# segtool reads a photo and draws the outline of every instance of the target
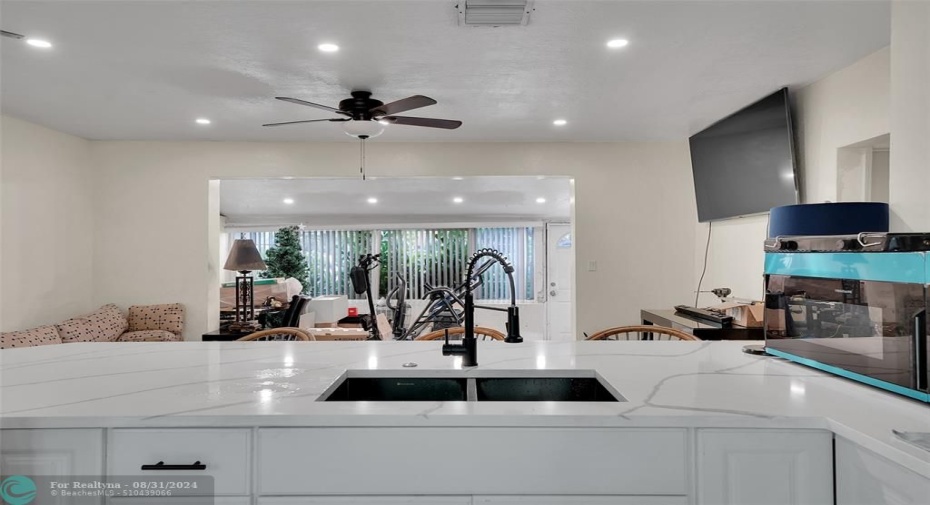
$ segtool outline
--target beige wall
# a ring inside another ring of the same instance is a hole
[[[638,322],[640,308],[669,306],[687,301],[691,288],[681,281],[693,277],[693,248],[696,218],[687,142],[660,143],[485,143],[430,143],[416,144],[372,142],[367,150],[368,172],[371,176],[566,175],[576,178],[576,271],[577,331],[591,332],[608,326]],[[94,142],[97,229],[94,259],[100,267],[95,284],[95,303],[116,302],[122,304],[179,301],[189,307],[187,338],[192,340],[213,324],[215,309],[209,301],[220,264],[208,224],[211,206],[208,198],[210,177],[301,176],[356,177],[358,148],[355,143]],[[588,261],[597,261],[598,272],[587,272]]]
[[[794,122],[798,144],[802,199],[806,204],[837,200],[837,171],[838,149],[851,144],[889,133],[891,129],[890,96],[891,51],[886,48],[864,58],[849,66],[794,92]],[[731,287],[734,296],[760,300],[763,294],[762,279],[764,255],[763,242],[767,234],[768,215],[763,215],[718,222],[713,224],[713,234],[707,270],[702,288]],[[708,225],[700,222],[696,227],[695,260],[695,286],[700,275]],[[701,295],[701,305],[716,302],[712,294]]]
[[[891,123],[892,127],[889,180],[889,200],[892,205],[892,231],[913,231],[930,232],[930,1],[899,1],[892,4]]]
[[[0,203],[0,331],[8,331],[57,322],[93,308],[93,253],[92,180],[88,141],[3,115],[0,119],[2,126]]]
[[[4,116],[2,216],[2,328],[11,329],[57,320],[111,301],[120,305],[182,301],[189,309],[187,338],[193,339],[214,324],[219,263],[215,189],[210,178],[267,176],[356,177],[358,145],[349,143],[88,142]],[[638,309],[692,303],[703,256],[707,224],[696,224],[687,142],[658,143],[370,143],[367,168],[372,176],[567,175],[576,178],[577,326],[579,333],[638,320]],[[836,199],[837,148],[890,131],[890,50],[883,50],[794,93],[805,202]],[[730,286],[738,297],[761,298],[762,246],[768,218],[758,216],[715,223],[704,288]],[[892,153],[892,203],[930,229],[930,217],[921,186],[908,183],[927,177],[925,143],[912,135],[906,157]],[[923,116],[898,103],[896,137],[904,130],[920,132],[928,124]],[[914,62],[906,68],[897,67],[898,86],[926,105],[926,88],[909,87],[901,80],[922,68]],[[926,54],[903,46],[898,28],[896,55],[919,62]],[[61,307],[42,308],[54,290]],[[896,26],[910,23],[896,4]],[[926,36],[912,27],[908,42]],[[598,272],[587,272],[588,262],[597,261]],[[57,229],[57,235],[43,233],[43,229]],[[704,295],[701,304],[714,300]]]
[[[757,300],[762,299],[763,287],[763,242],[766,238],[768,215],[720,221],[713,223],[713,227],[706,274],[701,289],[706,290],[719,287],[729,287],[733,292],[734,297]],[[688,306],[694,303],[694,291],[701,273],[708,230],[708,223],[698,223],[694,248],[695,277],[691,289],[692,294]],[[698,306],[705,306],[719,303],[714,295],[705,293],[700,296]]]
[[[794,93],[795,105],[795,122],[799,146],[803,200],[807,203],[818,203],[826,201],[837,201],[837,171],[838,149],[891,132],[890,109],[891,100],[890,85],[891,53],[889,48],[885,48]]]

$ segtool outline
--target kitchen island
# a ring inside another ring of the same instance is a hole
[[[181,472],[214,476],[218,503],[278,505],[305,503],[542,503],[551,504],[650,503],[930,503],[930,452],[901,439],[892,432],[930,432],[930,406],[777,359],[743,354],[741,342],[533,342],[518,344],[479,342],[478,367],[462,371],[465,375],[504,370],[517,374],[533,370],[591,370],[625,399],[620,402],[321,402],[316,399],[349,371],[376,370],[446,374],[460,368],[460,360],[440,355],[440,342],[188,342],[180,343],[86,343],[0,351],[0,417],[3,475],[56,466],[48,461],[70,453],[67,473],[140,474],[142,464],[202,461],[207,469]]]

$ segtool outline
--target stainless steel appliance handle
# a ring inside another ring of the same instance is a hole
[[[914,357],[913,362],[916,375],[916,389],[923,391],[928,391],[927,345],[926,318],[926,309],[923,309],[914,316],[914,326],[913,330],[914,340]]]
[[[866,242],[865,239],[871,237],[877,237],[882,239],[888,234],[884,233],[875,233],[861,232],[856,237],[859,244],[863,247],[870,247],[880,245],[882,244],[882,241],[874,242]]]

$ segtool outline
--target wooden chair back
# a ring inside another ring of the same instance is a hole
[[[636,325],[632,326],[625,326],[610,328],[596,333],[585,339],[587,340],[669,340],[700,341],[700,339],[691,334],[673,328],[651,325]]]
[[[237,341],[314,341],[315,339],[312,335],[298,328],[288,327],[275,328],[264,330],[247,335],[238,339]]]
[[[494,340],[503,341],[505,338],[504,334],[495,329],[484,327],[476,326],[474,330],[476,338],[480,340]],[[417,337],[413,340],[419,341],[436,340],[444,340],[446,329],[438,330]],[[447,328],[450,336],[460,336],[464,334],[464,327]]]

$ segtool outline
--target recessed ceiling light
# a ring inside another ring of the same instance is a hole
[[[295,203],[294,199],[290,198],[284,198],[283,201],[284,204],[286,204],[290,205]]]
[[[559,126],[563,126],[567,124],[567,120],[563,119],[557,119],[553,121],[553,125]]]
[[[546,199],[542,197],[538,197],[540,198],[536,198],[536,203],[541,204],[546,202]]]
[[[464,179],[463,177],[457,176],[456,177],[452,177],[452,180],[460,181]]]
[[[464,201],[465,200],[461,197],[454,197],[453,200],[454,203],[459,204],[463,203]]]
[[[369,197],[366,201],[370,204],[374,204],[378,203],[378,199],[374,197]]]
[[[630,42],[626,39],[612,39],[607,42],[607,47],[612,49],[621,48],[627,46]]]
[[[34,47],[47,49],[52,47],[52,44],[46,40],[30,38],[26,40],[26,43]]]
[[[319,51],[330,53],[339,51],[339,46],[335,44],[331,43],[323,43],[317,46]]]
[[[198,118],[194,121],[198,124],[203,125],[207,125],[211,124],[211,120],[206,118]]]

